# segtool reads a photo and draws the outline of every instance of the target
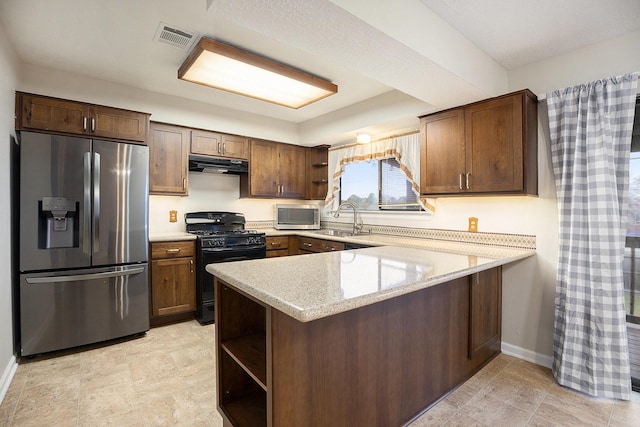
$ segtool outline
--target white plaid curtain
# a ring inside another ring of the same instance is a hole
[[[559,211],[559,258],[555,308],[554,352],[553,373],[558,383],[591,395],[626,400],[630,400],[631,386],[628,347],[626,331],[623,266],[629,186],[629,162],[635,100],[637,89],[637,74],[634,73],[552,92],[547,97],[552,157]]]

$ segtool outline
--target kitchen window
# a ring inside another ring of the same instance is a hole
[[[626,245],[623,268],[625,285],[625,302],[627,326],[627,331],[632,387],[635,392],[640,391],[640,96],[636,101],[636,111],[631,146],[629,175],[629,209],[627,222]]]
[[[396,212],[433,212],[434,207],[423,198],[419,198],[420,152],[419,133],[411,133],[373,141],[368,144],[352,144],[329,149],[328,157],[329,185],[325,204],[330,211],[335,211],[341,202],[350,201],[362,210],[369,212],[391,211]]]
[[[402,171],[398,162],[394,157],[387,159],[362,161],[345,165],[340,184],[340,202],[349,201],[353,203],[361,210],[374,211],[417,211],[421,209],[417,199],[417,195],[413,192],[411,184]]]
[[[627,321],[636,324],[640,324],[640,96],[636,101],[636,115],[634,123],[631,147],[629,171],[629,208],[627,222],[626,243],[625,256],[623,268],[625,279],[625,298]]]

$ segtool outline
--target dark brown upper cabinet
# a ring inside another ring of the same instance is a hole
[[[497,195],[502,194],[518,194],[537,195],[537,97],[527,89],[517,92],[433,114],[420,117],[421,149],[421,194],[428,196],[472,194]]]

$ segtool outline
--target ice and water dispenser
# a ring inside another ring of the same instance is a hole
[[[79,202],[69,198],[57,197],[43,197],[39,207],[39,245],[41,249],[64,248],[79,247]]]

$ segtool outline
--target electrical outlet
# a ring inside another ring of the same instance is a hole
[[[170,210],[169,213],[169,221],[173,223],[177,222],[177,211],[175,210]]]
[[[469,217],[468,222],[468,231],[471,232],[477,232],[478,230],[478,218],[474,217]]]

